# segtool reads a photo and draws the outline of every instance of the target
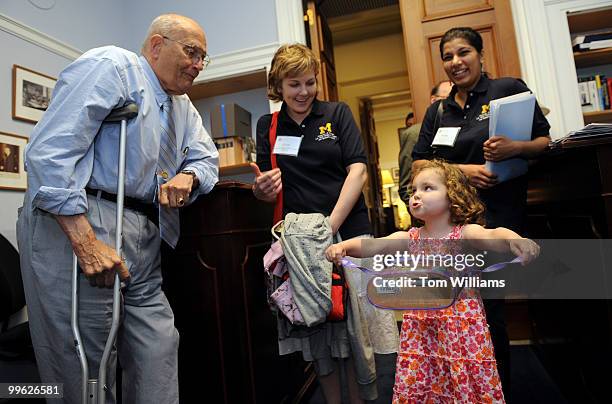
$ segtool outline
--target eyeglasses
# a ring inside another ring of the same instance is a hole
[[[183,46],[183,51],[187,57],[191,58],[193,63],[198,63],[201,61],[203,65],[203,68],[205,68],[209,65],[211,60],[208,54],[204,51],[194,46],[186,44],[180,41],[170,38],[164,35],[163,38],[177,43]]]

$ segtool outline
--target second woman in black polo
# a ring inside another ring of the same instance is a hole
[[[319,213],[328,216],[333,234],[339,233],[343,239],[371,236],[370,225],[362,190],[367,177],[366,160],[359,130],[347,105],[343,103],[317,101],[317,79],[320,63],[312,51],[303,45],[284,45],[275,53],[268,79],[268,96],[271,100],[284,102],[277,116],[276,145],[281,136],[290,142],[302,138],[293,153],[275,154],[277,168],[272,168],[269,134],[273,119],[271,114],[262,116],[257,123],[257,177],[253,192],[257,198],[271,202],[282,192],[283,216],[288,213]],[[368,302],[362,287],[361,274],[345,270],[349,285],[351,308],[356,319],[362,324],[357,331],[362,342],[361,346],[355,346],[346,339],[347,321],[354,328],[356,323],[349,319],[341,323],[326,323],[310,332],[309,348],[302,350],[305,360],[314,360],[320,383],[327,402],[340,403],[341,393],[338,364],[345,364],[346,378],[350,402],[355,403],[377,399],[375,374],[374,379],[364,380],[363,371],[359,380],[359,370],[364,368],[357,358],[369,357],[368,366],[374,366],[372,352],[387,354],[396,352],[399,342],[397,327],[393,313],[375,308]],[[390,397],[391,391],[384,394]]]

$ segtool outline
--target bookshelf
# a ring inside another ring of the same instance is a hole
[[[612,48],[606,48],[584,52],[574,52],[574,60],[577,68],[581,68],[595,66],[604,64],[608,64],[612,63]]]
[[[612,123],[612,111],[608,110],[600,111],[587,112],[583,113],[583,116],[585,125],[592,123]]]
[[[612,123],[612,110],[602,110],[604,111],[599,111],[587,112],[583,113],[584,120],[585,124],[594,123]]]
[[[573,13],[569,13],[567,18],[571,36],[612,31],[612,7],[596,9]],[[603,76],[612,81],[612,47],[600,49],[578,52],[574,52],[574,61],[578,78],[583,77],[589,77],[597,75]],[[583,112],[583,116],[585,124],[594,123],[612,123],[612,109],[606,109],[597,111]],[[611,94],[606,94],[607,97],[612,98]]]

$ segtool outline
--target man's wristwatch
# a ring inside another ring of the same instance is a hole
[[[199,184],[199,181],[197,176],[194,171],[188,170],[183,170],[179,172],[182,174],[184,174],[192,176],[193,182],[192,189],[196,188]]]

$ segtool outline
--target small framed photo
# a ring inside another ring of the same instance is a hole
[[[28,122],[37,123],[41,118],[48,107],[53,89],[57,81],[55,78],[34,71],[18,65],[13,65],[13,104],[12,113],[13,119],[22,120]]]
[[[0,132],[0,189],[11,190],[25,191],[27,186],[27,177],[24,165],[25,148],[29,139],[23,136],[2,132]]]
[[[399,171],[399,167],[394,167],[391,169],[392,175],[392,179],[393,177],[394,182],[399,183],[399,179],[400,175]]]

